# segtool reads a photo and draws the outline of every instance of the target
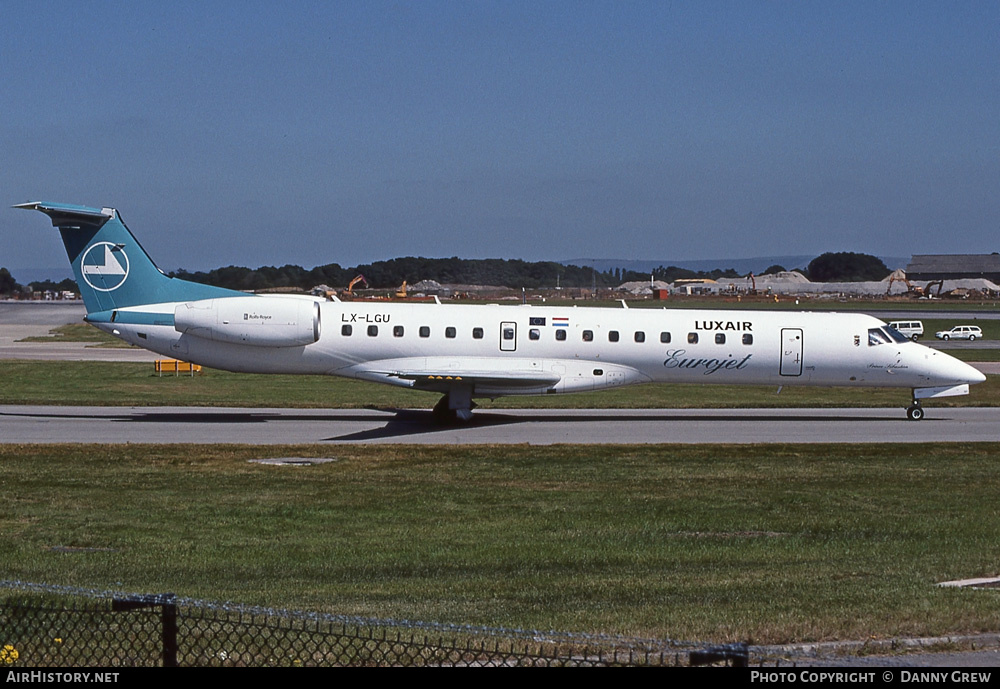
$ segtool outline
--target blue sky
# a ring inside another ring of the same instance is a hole
[[[42,200],[114,207],[163,269],[363,262],[406,255],[556,259],[579,257],[679,260],[852,251],[892,255],[1000,252],[1000,2],[283,2],[34,2],[5,1],[0,56],[0,182],[5,204]],[[64,267],[62,244],[42,215],[0,208],[0,266]]]

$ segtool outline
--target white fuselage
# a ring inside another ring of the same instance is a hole
[[[649,382],[935,388],[975,383],[985,379],[975,369],[943,353],[902,338],[886,337],[885,323],[863,314],[769,311],[473,305],[383,302],[318,302],[317,322],[299,323],[296,332],[316,341],[304,344],[291,337],[287,346],[272,346],[281,329],[256,337],[254,317],[265,323],[270,305],[283,312],[291,297],[245,297],[261,305],[261,313],[243,314],[243,323],[219,322],[218,329],[192,327],[180,333],[182,303],[156,304],[120,309],[113,322],[94,322],[99,327],[137,345],[168,356],[230,371],[338,375],[409,387],[445,391],[457,384],[469,386],[472,397],[576,392]]]
[[[16,207],[43,212],[58,227],[92,324],[127,341],[169,357],[229,371],[336,375],[444,393],[435,410],[435,416],[468,420],[475,397],[578,392],[648,382],[803,385],[912,388],[913,403],[906,412],[914,421],[924,417],[919,399],[968,393],[968,385],[986,380],[980,372],[954,358],[911,341],[867,315],[770,311],[741,311],[469,305],[321,301],[311,297],[251,295],[170,277],[159,270],[135,239],[116,210],[34,200]]]

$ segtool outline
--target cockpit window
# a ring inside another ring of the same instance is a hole
[[[892,339],[888,333],[882,328],[872,328],[868,330],[868,342],[869,346],[874,346],[891,343]]]
[[[909,342],[910,338],[907,337],[898,331],[897,329],[890,326],[886,326],[883,330],[891,337],[894,342],[900,343]]]

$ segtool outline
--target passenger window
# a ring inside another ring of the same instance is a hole
[[[715,333],[715,343],[721,345],[726,343],[726,335],[722,333]]]
[[[536,328],[529,329],[529,340],[540,340],[540,330]]]
[[[582,333],[582,337],[583,341],[588,342],[593,341],[594,338],[593,331],[589,330],[584,330]]]
[[[369,337],[374,337],[378,335],[378,325],[369,325],[367,329],[367,333]]]
[[[637,343],[641,343],[645,341],[645,333],[642,331],[636,331],[634,334],[634,341]]]
[[[619,340],[619,332],[617,331],[609,331],[609,342],[618,342]]]
[[[688,344],[697,344],[699,338],[697,332],[688,333],[687,340]]]
[[[752,345],[753,343],[753,335],[751,334],[743,334],[742,339],[742,343],[745,345]]]
[[[393,333],[394,337],[403,337],[404,333],[404,326],[398,325],[393,327]]]
[[[342,336],[352,336],[352,325],[346,324],[341,327]]]
[[[565,329],[559,329],[555,331],[555,339],[558,341],[565,341],[567,338],[567,333]]]
[[[456,327],[445,327],[445,337],[451,339],[456,337]]]
[[[477,328],[473,328],[472,335],[474,339],[483,339],[484,335],[483,328],[479,327],[475,327]]]
[[[660,343],[671,343],[671,334],[665,331],[660,333]]]
[[[430,336],[430,328],[427,326],[421,326],[419,329],[419,337],[426,338]]]

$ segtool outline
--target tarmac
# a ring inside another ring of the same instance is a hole
[[[926,418],[920,422],[907,421],[903,409],[827,409],[531,410],[477,411],[468,424],[444,426],[434,423],[430,410],[406,410],[156,407],[68,407],[0,405],[1,443],[191,443],[195,444],[240,443],[263,445],[314,443],[407,444],[488,444],[513,445],[590,444],[673,444],[876,443],[918,450],[920,444],[935,442],[1000,442],[1000,408],[928,408]]]

